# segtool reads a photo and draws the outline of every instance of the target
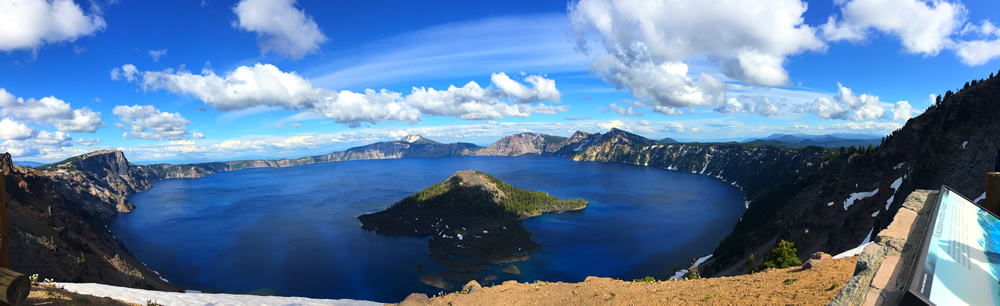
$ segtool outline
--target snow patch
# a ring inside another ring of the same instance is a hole
[[[964,141],[962,144],[962,148],[965,149],[966,149],[966,147],[968,143],[968,141]]]
[[[831,201],[832,202],[827,203],[828,206],[831,206],[835,204],[835,203]]]
[[[874,227],[873,227],[868,234],[864,241],[859,246],[834,256],[833,255],[833,259],[839,259],[857,255],[861,253],[865,247],[871,240],[871,234],[873,233]]]
[[[346,305],[350,306],[361,305],[384,305],[376,302],[345,299],[338,300],[326,299],[317,299],[298,297],[263,296],[230,294],[192,293],[167,292],[137,289],[90,283],[57,283],[57,285],[74,292],[102,297],[106,296],[127,302],[145,305],[147,301],[153,301],[165,305]]]
[[[456,234],[456,235],[458,239],[459,240],[463,240],[463,235],[461,234]]]
[[[859,200],[867,198],[875,195],[879,190],[877,187],[875,190],[868,192],[862,192],[852,193],[850,197],[844,202],[844,206],[845,212],[852,205],[853,205],[856,200]]]
[[[804,233],[805,231],[805,234],[807,234],[809,233],[809,229],[805,229]]]
[[[881,211],[877,211],[875,212],[870,216],[872,217],[876,217],[880,212]]]
[[[905,162],[901,162],[899,163],[895,166],[892,168],[895,170],[897,170],[901,168],[905,165]]]
[[[699,173],[700,174],[704,174],[711,160],[712,156],[713,155],[708,155],[708,159],[705,164],[703,168]]]
[[[978,203],[983,200],[984,200],[986,196],[986,192],[983,193],[983,194],[974,200],[973,199],[973,203],[979,204]]]
[[[748,209],[749,207],[749,205],[751,201],[745,201],[745,209]]]
[[[686,274],[687,274],[690,268],[688,269],[682,269],[676,272],[673,276],[668,279],[670,280],[674,280],[679,279],[685,275]],[[696,260],[694,264],[691,268],[697,267],[712,257],[712,254],[709,254]]]

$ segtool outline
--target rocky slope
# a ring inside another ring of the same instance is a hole
[[[872,150],[846,151],[823,165],[820,169],[798,181],[762,195],[767,201],[756,207],[753,203],[731,234],[721,244],[703,270],[711,274],[739,274],[750,253],[759,258],[780,239],[796,242],[801,254],[822,250],[836,253],[855,247],[868,236],[886,227],[907,195],[915,189],[937,189],[942,185],[948,185],[960,193],[974,199],[981,196],[985,189],[985,173],[992,171],[1000,141],[992,136],[1000,131],[1000,108],[1000,77],[977,82],[953,95],[948,95],[940,105],[933,106],[887,137],[884,144]]]
[[[65,181],[52,181],[44,172],[14,165],[9,154],[3,153],[0,157],[0,169],[6,176],[4,187],[7,192],[7,203],[8,229],[10,236],[11,269],[28,274],[39,274],[40,279],[50,278],[62,281],[93,282],[143,288],[176,289],[156,279],[149,281],[143,274],[153,275],[143,267],[136,268],[139,262],[130,256],[120,247],[120,243],[107,231],[103,222],[93,214],[89,207],[64,196],[64,192],[77,187],[60,186]],[[95,174],[88,172],[80,179],[93,188],[101,188]],[[89,164],[79,164],[85,169],[92,171]],[[113,182],[108,184],[127,184],[123,182]],[[114,176],[108,173],[104,177]]]
[[[529,154],[543,154],[552,153],[559,150],[566,144],[568,139],[564,137],[533,133],[521,133],[507,136],[488,146],[474,152],[475,155],[484,156],[515,156]]]

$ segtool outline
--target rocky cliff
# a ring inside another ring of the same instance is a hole
[[[95,218],[87,206],[64,196],[65,191],[76,188],[63,186],[68,181],[52,181],[44,172],[14,165],[9,154],[3,153],[0,157],[0,171],[5,173],[4,187],[7,193],[7,212],[10,241],[11,267],[15,271],[31,274],[39,274],[40,279],[51,278],[58,281],[93,282],[141,288],[175,289],[157,281],[147,281],[142,272],[153,274],[147,270],[134,267],[139,263],[120,247],[120,243],[107,231],[103,222]],[[103,185],[87,172],[79,178],[88,186],[110,192],[107,185]],[[122,174],[127,175],[127,168],[113,168],[124,164],[116,164],[103,169],[123,170]],[[97,170],[86,167],[94,165],[79,164],[90,171]],[[119,174],[106,173],[104,177],[112,177]],[[112,190],[125,190],[125,186]],[[127,184],[118,181],[110,184]],[[107,163],[113,159],[104,159]]]
[[[475,155],[484,156],[515,156],[529,154],[545,154],[552,153],[562,148],[566,144],[568,139],[564,137],[533,133],[521,133],[507,136],[488,146],[474,152]]]

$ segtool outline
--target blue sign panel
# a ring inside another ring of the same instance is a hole
[[[1000,257],[997,252],[1000,248],[1000,219],[944,186],[931,210],[931,214],[921,247],[910,275],[908,291],[902,303],[907,304],[920,301],[927,304],[946,305],[1000,305]]]

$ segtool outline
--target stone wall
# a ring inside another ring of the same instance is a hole
[[[931,205],[927,201],[936,197],[940,191],[924,190],[916,190],[907,197],[888,228],[883,230],[867,245],[859,256],[854,275],[830,305],[897,305],[902,296],[907,274],[915,259],[920,240],[924,234],[930,213]]]

